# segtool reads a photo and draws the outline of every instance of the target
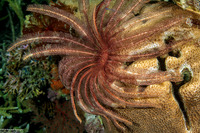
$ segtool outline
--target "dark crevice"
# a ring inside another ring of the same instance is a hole
[[[178,103],[181,110],[183,114],[186,124],[187,130],[189,130],[189,125],[188,127],[189,123],[189,119],[186,111],[184,105],[183,100],[179,93],[180,86],[178,85],[177,87],[176,83],[172,82],[173,92],[174,97]]]
[[[172,82],[172,86],[173,90],[172,92],[174,96],[174,97],[179,105],[180,108],[183,114],[186,124],[187,129],[189,130],[190,126],[188,125],[190,125],[188,116],[183,102],[183,99],[180,94],[180,87],[190,81],[192,77],[192,75],[189,69],[188,68],[184,68],[181,72],[182,73],[183,81],[179,82]],[[166,71],[165,58],[157,57],[157,59],[159,62],[159,70],[164,71]],[[172,50],[171,54],[173,53],[173,56],[178,57],[180,56],[176,56],[181,54],[174,54],[178,52],[176,51],[177,52],[173,51]],[[170,56],[170,53],[169,54]]]
[[[125,62],[125,65],[128,67],[129,66],[134,62],[132,61],[130,62]]]
[[[181,55],[180,51],[178,50],[174,50],[170,52],[169,51],[168,55],[171,56],[179,58]]]
[[[172,45],[175,40],[174,37],[170,36],[166,37],[164,40],[165,44],[169,46]]]
[[[184,68],[181,73],[182,73],[183,79],[183,81],[175,83],[176,82],[172,82],[173,89],[173,93],[176,100],[177,101],[182,112],[186,123],[187,130],[191,129],[190,128],[189,118],[187,114],[187,112],[184,105],[183,100],[183,99],[180,94],[179,91],[180,93],[180,87],[191,80],[192,76],[191,78],[191,73],[188,68]]]
[[[166,71],[165,58],[157,57],[157,59],[159,63],[159,70],[164,71]]]
[[[200,20],[198,19],[191,19],[191,23],[194,24],[192,26],[196,28],[200,29]]]
[[[169,36],[167,36],[164,40],[164,41],[166,45],[166,46],[170,47],[171,46],[175,43],[176,43],[176,42],[175,38],[171,35]],[[179,50],[173,50],[169,52],[168,55],[175,57],[177,57],[177,58],[181,56],[181,54]]]
[[[138,92],[144,92],[147,87],[147,85],[142,85],[138,88]]]

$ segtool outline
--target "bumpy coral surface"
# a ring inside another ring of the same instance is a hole
[[[160,68],[160,69],[173,72],[177,72],[183,75],[183,81],[175,83],[167,81],[159,84],[150,85],[146,87],[145,91],[150,94],[155,93],[159,95],[159,97],[154,99],[145,99],[145,101],[149,101],[161,104],[161,108],[143,109],[117,109],[116,111],[121,114],[132,119],[132,121],[136,124],[131,128],[131,132],[142,133],[158,133],[162,132],[177,133],[200,133],[200,60],[200,45],[199,41],[200,33],[199,27],[197,19],[199,15],[190,14],[187,19],[185,23],[175,27],[170,28],[157,36],[152,37],[149,41],[157,45],[161,44],[164,40],[162,39],[170,38],[174,40],[179,40],[187,38],[190,39],[183,45],[178,47],[172,51],[157,58],[147,59],[149,60],[136,61],[130,65],[127,69],[131,71],[135,71],[138,67],[147,69],[151,70]],[[147,46],[150,44],[146,44]],[[118,132],[117,130],[114,131]]]

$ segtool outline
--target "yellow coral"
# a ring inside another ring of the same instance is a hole
[[[114,110],[127,118],[131,118],[132,122],[135,123],[131,128],[131,132],[138,133],[190,133],[200,133],[200,59],[200,45],[199,41],[200,35],[200,31],[197,25],[189,25],[186,21],[186,23],[169,29],[158,35],[153,37],[148,41],[150,43],[144,43],[143,47],[156,44],[161,45],[165,40],[166,42],[167,37],[171,37],[176,40],[180,40],[188,38],[188,41],[184,45],[178,46],[171,54],[160,56],[164,60],[164,64],[160,64],[157,58],[150,59],[146,60],[140,60],[133,63],[127,67],[127,70],[133,72],[146,69],[151,71],[160,69],[161,67],[165,67],[166,71],[171,72],[175,72],[183,75],[184,81],[177,83],[172,83],[167,81],[160,84],[149,85],[145,88],[145,92],[149,95],[153,95],[154,94],[160,96],[155,98],[143,99],[136,99],[141,101],[148,103],[148,102],[157,104],[159,103],[162,107],[158,108],[118,109]],[[196,20],[199,16],[192,14],[188,15],[192,21]],[[112,132],[118,132],[113,127]],[[185,11],[182,12],[185,13]]]

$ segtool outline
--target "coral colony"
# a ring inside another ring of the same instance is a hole
[[[71,26],[75,30],[76,36],[69,33],[57,31],[47,31],[25,34],[14,43],[7,51],[11,51],[20,46],[25,46],[32,43],[44,43],[44,45],[33,48],[30,53],[26,54],[23,58],[25,60],[53,55],[59,55],[63,58],[59,63],[59,76],[64,86],[70,90],[71,102],[75,116],[82,123],[82,119],[78,115],[75,102],[84,111],[88,113],[103,116],[108,124],[112,122],[118,129],[126,130],[126,127],[133,125],[131,120],[115,112],[113,108],[159,108],[161,105],[151,102],[146,102],[134,99],[154,98],[159,96],[156,93],[148,95],[145,91],[145,86],[160,83],[165,81],[178,82],[183,80],[181,74],[175,71],[171,71],[142,69],[138,69],[133,72],[126,69],[134,61],[147,59],[161,56],[173,50],[188,41],[188,38],[177,40],[172,37],[167,38],[160,44],[151,43],[150,38],[174,26],[185,23],[187,14],[181,13],[179,8],[163,2],[152,4],[151,6],[142,8],[149,0],[105,0],[97,5],[91,5],[88,0],[78,0],[79,4],[79,9],[80,15],[76,16],[66,11],[52,6],[44,5],[29,5],[26,11],[42,14],[59,20]],[[131,84],[134,88],[127,87]],[[148,43],[152,45],[145,45]]]

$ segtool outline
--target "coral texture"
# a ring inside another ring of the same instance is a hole
[[[186,122],[187,129],[193,133],[199,133],[200,131],[200,60],[199,62],[200,56],[200,49],[199,44],[197,45],[193,43],[195,42],[190,42],[178,49],[181,53],[181,55],[179,58],[171,57],[170,56],[166,58],[166,65],[168,70],[178,70],[183,73],[185,72],[189,77],[188,82],[179,87],[179,92],[181,97],[183,101],[187,117]],[[199,36],[200,32],[199,29],[191,29],[191,33],[195,36]]]
[[[193,14],[189,14],[186,22],[174,27],[172,27],[160,34],[151,38],[150,41],[159,44],[163,42],[165,38],[173,38],[174,40],[178,40],[186,38],[190,40],[183,45],[178,47],[171,52],[167,54],[160,56],[160,58],[154,58],[146,60],[136,61],[130,65],[127,69],[131,71],[135,71],[138,67],[145,69],[157,69],[161,67],[163,70],[170,71],[175,71],[182,74],[183,78],[183,81],[175,83],[167,81],[162,83],[147,86],[145,90],[147,94],[156,94],[160,97],[153,99],[146,99],[146,101],[151,100],[151,102],[159,103],[162,107],[161,108],[139,109],[132,108],[130,109],[118,109],[115,111],[127,117],[131,118],[135,123],[133,127],[132,125],[131,132],[138,133],[158,133],[162,132],[177,133],[200,133],[200,74],[200,61],[199,63],[200,53],[199,41],[200,35],[199,24],[197,20],[198,15]],[[112,128],[112,132],[118,132],[113,126]],[[182,13],[186,13],[183,10]],[[188,18],[189,20],[190,23],[188,23]],[[146,44],[147,46],[150,44]]]
[[[162,2],[153,4],[145,5],[148,1],[146,0],[105,0],[97,5],[90,5],[88,0],[78,0],[79,6],[80,18],[61,9],[45,5],[32,5],[28,6],[27,10],[49,16],[55,18],[68,24],[74,28],[78,37],[75,37],[67,33],[54,31],[46,31],[39,33],[26,34],[15,42],[7,51],[10,51],[17,47],[27,44],[41,42],[46,44],[34,49],[22,58],[25,60],[35,57],[39,57],[51,55],[61,55],[62,59],[59,63],[59,75],[61,80],[65,87],[70,88],[70,92],[73,110],[76,117],[81,123],[82,121],[77,112],[75,102],[87,113],[103,116],[106,120],[108,129],[112,129],[111,122],[120,130],[126,131],[145,132],[172,130],[183,131],[184,119],[182,113],[171,92],[173,85],[169,82],[177,83],[184,80],[181,72],[176,69],[170,71],[161,67],[158,60],[162,60],[162,56],[179,47],[186,44],[190,40],[194,40],[199,39],[186,32],[182,33],[182,31],[165,32],[174,27],[185,25],[191,27],[185,23],[193,15],[184,11],[180,8],[171,4]],[[178,123],[177,129],[172,125],[172,121]],[[171,110],[171,107],[176,110]],[[146,119],[150,120],[147,123]]]

